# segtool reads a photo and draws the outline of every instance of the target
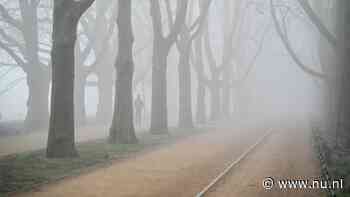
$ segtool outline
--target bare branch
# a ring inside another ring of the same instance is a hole
[[[337,48],[338,44],[337,44],[338,42],[335,36],[334,37],[322,22],[321,20],[313,10],[308,1],[306,0],[298,0],[299,3],[309,17],[312,22],[318,29],[321,34],[331,43],[334,48]]]
[[[169,30],[171,31],[173,29],[174,25],[173,17],[171,7],[170,0],[166,0],[165,2],[166,4],[166,8],[167,12],[168,22]]]
[[[21,22],[18,20],[17,20],[10,15],[4,6],[0,4],[0,14],[5,21],[9,24],[16,28],[20,31],[22,31],[23,30]]]
[[[0,48],[2,48],[18,65],[19,66],[21,66],[24,70],[25,63],[16,53],[3,42],[0,39]]]
[[[163,39],[164,39],[164,37],[162,27],[162,17],[159,2],[159,0],[150,0],[151,8],[151,13],[153,29],[155,36],[160,38]]]
[[[95,0],[82,0],[78,1],[72,1],[75,2],[76,13],[80,16],[93,4]]]
[[[282,32],[282,30],[277,19],[276,12],[275,8],[273,4],[273,0],[270,0],[270,10],[273,20],[277,33],[281,39],[282,42],[292,58],[299,67],[306,73],[311,75],[312,76],[317,77],[323,79],[326,77],[324,73],[321,73],[313,70],[309,68],[299,59],[297,55],[292,48],[289,43],[288,39]]]
[[[205,22],[208,16],[209,10],[209,8],[211,4],[212,0],[207,0],[207,2],[205,6],[201,9],[201,13],[200,15],[192,25],[190,29],[191,32],[193,27],[194,30],[195,26],[198,26],[195,32],[194,31],[191,35],[190,41],[191,41],[202,31],[205,24]]]
[[[166,38],[166,42],[170,45],[176,41],[178,35],[181,31],[182,30],[181,25],[182,27],[185,23],[186,16],[188,5],[188,1],[178,0],[178,6],[177,13],[173,28],[169,34]]]

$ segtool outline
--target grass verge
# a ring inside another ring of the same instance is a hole
[[[339,158],[333,162],[330,169],[330,173],[334,175],[334,177],[340,177],[344,179],[344,187],[345,187],[342,191],[338,191],[336,194],[337,197],[350,197],[350,182],[349,184],[350,178],[350,158],[344,156]]]
[[[332,188],[332,185],[330,185],[327,191],[328,196],[345,197],[350,197],[350,159],[348,150],[345,152],[335,148],[329,145],[330,144],[325,138],[320,135],[320,131],[318,127],[314,127],[313,130],[312,142],[319,159],[321,166],[322,177],[324,180],[331,181],[327,184],[331,184],[333,180],[334,181],[342,179],[344,180],[342,187],[344,188]]]
[[[5,156],[0,158],[0,196],[7,196],[14,193],[28,191],[45,184],[60,180],[64,178],[78,175],[89,169],[103,167],[119,159],[128,157],[128,156],[158,147],[161,145],[165,145],[173,143],[182,138],[203,132],[203,129],[182,130],[180,129],[171,129],[168,135],[152,135],[148,133],[143,133],[138,136],[139,140],[139,144],[108,144],[106,140],[96,140],[77,144],[77,148],[79,152],[79,157],[67,159],[47,159],[45,156],[45,150],[33,151]]]

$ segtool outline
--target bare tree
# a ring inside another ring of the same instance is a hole
[[[195,68],[198,83],[197,88],[196,109],[196,122],[199,123],[203,124],[207,121],[206,112],[205,97],[206,99],[206,88],[204,80],[205,78],[204,70],[203,55],[203,34],[200,34],[195,40],[193,56],[194,56],[192,65],[193,63],[194,70]]]
[[[163,30],[161,10],[159,0],[150,0],[151,8],[151,13],[153,28],[154,35],[153,46],[153,54],[152,61],[153,65],[152,70],[152,98],[151,121],[151,127],[150,129],[152,133],[162,133],[167,132],[168,127],[167,108],[167,84],[166,80],[167,62],[167,58],[170,50],[173,45],[176,41],[177,37],[181,30],[186,18],[188,3],[187,1],[179,0],[177,2],[177,12],[175,21],[172,29],[170,29],[170,33],[166,36],[164,36]]]
[[[220,93],[221,89],[220,78],[222,72],[222,68],[215,60],[210,41],[209,28],[208,22],[207,21],[206,30],[204,34],[204,45],[205,53],[207,60],[210,73],[210,79],[208,78],[205,79],[206,86],[209,88],[210,94],[211,99],[209,100],[211,101],[210,108],[210,120],[217,120],[220,118],[221,112],[221,100]]]
[[[330,130],[335,130],[336,146],[338,146],[338,140],[340,139],[340,134],[348,133],[349,132],[339,132],[341,131],[348,130],[349,126],[349,113],[347,109],[349,95],[348,94],[349,91],[347,86],[349,77],[348,74],[348,48],[349,22],[348,24],[349,17],[350,5],[349,1],[341,0],[335,2],[336,15],[335,27],[336,25],[335,35],[333,35],[324,22],[316,13],[311,6],[308,0],[298,0],[299,5],[300,5],[308,18],[317,29],[321,36],[320,42],[320,46],[326,47],[326,40],[335,53],[336,60],[334,61],[320,57],[322,72],[315,71],[304,65],[293,50],[288,39],[287,31],[281,27],[278,21],[275,7],[273,4],[273,0],[270,0],[270,7],[271,13],[277,32],[290,55],[299,67],[305,72],[326,82],[327,93],[331,95],[336,95],[336,101],[332,98],[328,97],[329,105],[329,121],[328,125]],[[345,141],[350,148],[350,140],[349,134],[341,137]],[[330,69],[328,67],[329,62],[336,66]],[[320,54],[325,51],[325,49],[319,49]],[[331,109],[336,105],[335,110]],[[334,110],[337,114],[333,114]]]
[[[336,147],[344,147],[350,150],[350,135],[349,131],[350,127],[350,110],[349,108],[350,104],[349,100],[350,96],[350,76],[349,61],[350,63],[349,54],[349,50],[350,46],[349,42],[350,38],[350,2],[345,0],[339,0],[336,5],[337,11],[336,20],[336,39],[337,37],[336,53],[337,61],[336,59],[337,71],[337,78],[335,87],[337,90],[337,96],[339,97],[337,101],[337,114],[335,119],[336,125],[335,129],[336,141]],[[326,36],[321,30],[319,27],[321,33]]]
[[[115,87],[115,102],[113,119],[112,124],[110,131],[109,139],[110,143],[137,143],[133,121],[133,97],[132,90],[134,67],[132,50],[133,46],[134,39],[133,35],[131,15],[132,11],[131,6],[132,3],[131,0],[120,0],[118,10],[118,17],[117,21],[119,32],[119,47],[117,59],[115,65],[117,72],[116,82]]]
[[[47,157],[51,158],[68,157],[78,156],[75,146],[74,110],[74,77],[75,53],[74,53],[77,34],[77,28],[79,20],[82,15],[92,4],[95,0],[83,0],[79,1],[71,0],[54,0],[53,21],[53,33],[52,37],[53,43],[51,55],[52,61],[52,84],[51,107],[50,125],[47,146]]]
[[[210,78],[204,78],[203,80],[210,91],[211,99],[211,107],[210,120],[215,121],[223,118],[223,114],[224,110],[228,117],[230,105],[229,103],[230,99],[230,79],[232,75],[232,61],[234,53],[233,49],[234,45],[233,41],[235,37],[239,31],[237,31],[240,15],[239,8],[240,10],[241,1],[235,1],[235,10],[233,18],[229,17],[230,10],[228,9],[225,11],[227,15],[225,18],[227,24],[224,28],[224,32],[223,53],[222,58],[220,63],[216,60],[211,43],[209,31],[209,25],[207,20],[206,24],[206,30],[204,34],[204,47],[210,73]],[[231,6],[223,6],[229,8]],[[228,2],[225,3],[229,4]]]
[[[232,96],[231,87],[231,83],[233,76],[233,58],[237,58],[238,50],[238,46],[239,42],[234,38],[238,38],[240,33],[239,28],[240,28],[239,23],[241,21],[242,15],[241,6],[242,2],[241,0],[233,1],[233,6],[231,1],[225,1],[224,20],[223,34],[224,40],[224,47],[223,45],[224,50],[222,58],[223,75],[222,80],[223,78],[222,91],[222,107],[221,105],[222,113],[222,118],[229,118],[231,113],[231,100]],[[234,11],[231,17],[231,12],[232,6]]]
[[[332,46],[336,48],[339,44],[336,37],[330,33],[330,32],[324,24],[316,14],[310,5],[308,1],[309,0],[298,0],[299,3],[304,10],[306,14],[307,14],[309,18],[318,29],[323,36],[332,44]],[[340,2],[342,1],[344,0],[340,0]]]
[[[211,0],[206,0],[208,1],[199,2],[200,12],[199,16],[195,19],[193,23],[189,25],[184,24],[183,29],[180,34],[177,42],[176,42],[179,53],[178,75],[179,77],[179,121],[178,126],[181,128],[193,128],[192,107],[192,101],[191,78],[191,74],[190,59],[192,43],[195,38],[202,32],[204,24],[208,14],[208,10],[211,2]]]
[[[276,9],[273,3],[273,0],[270,0],[270,9],[272,17],[276,30],[276,31],[285,47],[288,52],[296,64],[306,73],[311,75],[312,76],[320,78],[325,78],[325,76],[324,74],[314,70],[305,65],[298,57],[294,50],[292,48],[289,41],[288,36],[288,35],[282,33],[284,32],[281,27],[278,21],[276,13]]]
[[[45,48],[41,47],[45,44],[39,40],[39,24],[48,22],[49,18],[39,17],[38,12],[39,6],[50,6],[48,5],[44,5],[39,1],[23,1],[19,0],[18,3],[19,17],[11,15],[4,5],[0,4],[0,12],[1,20],[6,23],[7,28],[0,29],[0,36],[3,38],[0,41],[0,47],[13,59],[17,66],[21,67],[26,74],[26,77],[28,89],[27,112],[25,122],[26,129],[31,130],[41,128],[48,124],[48,100],[50,76],[49,73],[49,66],[44,63],[38,53],[48,53]],[[15,32],[19,32],[21,36],[17,36]]]
[[[111,3],[110,1],[102,0],[96,2],[95,14],[91,11],[81,20],[81,24],[84,30],[84,33],[88,39],[91,50],[94,52],[95,60],[91,65],[82,65],[81,69],[85,75],[82,80],[82,82],[86,82],[86,78],[93,73],[97,75],[98,79],[97,85],[98,93],[98,103],[96,116],[97,122],[104,123],[110,122],[112,116],[113,94],[112,90],[114,81],[114,68],[113,66],[115,59],[118,44],[112,41],[116,38],[116,22],[115,22],[118,12],[118,1]]]

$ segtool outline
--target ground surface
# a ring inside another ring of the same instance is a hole
[[[125,196],[150,196],[148,197],[164,196],[171,197],[192,196],[208,183],[208,180],[214,178],[219,171],[233,158],[237,157],[262,134],[261,129],[247,129],[244,132],[232,129],[222,129],[214,130],[198,135],[187,138],[177,143],[149,153],[128,160],[117,162],[113,165],[81,176],[61,181],[57,183],[46,186],[36,191],[19,195],[20,196],[35,196],[39,197],[50,196],[104,196],[116,196],[120,197]]]
[[[265,132],[267,128],[253,129],[214,129],[209,132],[187,138],[175,144],[132,158],[118,162],[106,168],[99,169],[89,173],[45,186],[31,192],[17,195],[17,196],[52,197],[76,196],[107,197],[111,196],[126,197],[142,196],[151,197],[181,197],[193,196],[204,187],[233,160],[238,157]],[[288,192],[282,192],[277,190],[265,191],[262,187],[261,182],[263,178],[268,176],[277,178],[304,177],[310,178],[319,176],[319,168],[318,163],[313,153],[308,136],[305,132],[305,128],[294,128],[284,129],[274,128],[275,132],[270,137],[229,174],[216,190],[209,193],[210,196],[233,196],[252,197],[257,196],[261,197],[268,196],[297,196],[317,197],[322,195],[314,191],[307,193],[298,191]]]
[[[216,196],[225,197],[237,196],[246,197],[320,197],[325,195],[318,190],[303,189],[295,190],[280,190],[278,185],[276,182],[273,189],[267,191],[262,186],[262,181],[267,177],[271,177],[276,181],[280,179],[309,179],[307,180],[319,179],[320,173],[319,163],[313,151],[310,141],[310,137],[308,133],[304,133],[307,129],[301,127],[297,128],[282,129],[278,129],[255,151],[251,154],[218,184],[214,191],[210,192],[208,196],[212,197]]]
[[[63,159],[47,159],[45,155],[45,148],[37,151],[29,151],[0,157],[0,196],[16,192],[30,191],[39,186],[45,184],[55,182],[64,178],[75,176],[100,168],[113,164],[118,161],[139,155],[167,146],[187,137],[205,132],[206,128],[185,130],[170,130],[170,135],[151,135],[150,133],[146,132],[138,134],[139,144],[109,144],[106,139],[99,140],[95,140],[79,143],[76,146],[80,157]]]

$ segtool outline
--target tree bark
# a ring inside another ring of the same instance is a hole
[[[211,79],[207,81],[209,82],[207,84],[210,90],[211,105],[210,116],[210,121],[214,121],[218,120],[221,116],[221,97],[220,93],[222,88],[220,83],[219,82],[221,74],[221,66],[219,67],[216,62],[213,53],[210,43],[210,41],[208,21],[206,21],[206,30],[204,33],[204,45],[208,62],[209,68],[211,75]]]
[[[76,46],[75,44],[75,74],[76,72],[75,79],[75,85],[74,83],[75,89],[74,94],[75,120],[75,124],[80,127],[86,125],[86,121],[87,117],[86,118],[85,99],[85,93],[86,81],[89,73],[86,69],[84,65],[84,62],[86,58],[84,53],[86,52],[82,50],[81,49],[78,43]]]
[[[81,69],[76,71],[78,72],[77,73],[75,83],[75,108],[75,112],[76,122],[75,120],[76,125],[81,126],[82,126],[86,125],[87,121],[86,109],[85,106],[86,80],[87,77],[86,76]]]
[[[230,102],[232,98],[230,83],[229,79],[231,79],[228,77],[232,77],[228,74],[224,73],[224,80],[225,82],[222,89],[222,107],[221,105],[222,110],[222,114],[223,118],[228,119],[230,118],[231,114],[231,102]]]
[[[221,113],[221,105],[220,86],[217,81],[218,81],[217,77],[213,77],[214,80],[212,81],[210,89],[211,93],[211,114],[210,118],[212,121],[216,121],[220,119]]]
[[[156,134],[168,133],[167,101],[167,83],[166,79],[167,69],[167,59],[171,46],[175,43],[185,21],[187,12],[188,2],[180,0],[177,1],[178,7],[175,21],[168,35],[164,37],[163,33],[161,11],[159,1],[150,0],[150,9],[152,20],[153,30],[154,34],[153,45],[153,56],[152,61],[153,65],[152,70],[152,95],[151,118],[151,125],[150,132]],[[169,23],[174,22],[169,17]]]
[[[23,22],[23,26],[22,31],[24,42],[24,56],[27,61],[26,68],[25,66],[24,70],[27,76],[28,95],[27,106],[27,112],[25,120],[25,130],[31,131],[41,129],[48,125],[48,119],[49,114],[48,105],[49,83],[50,81],[48,69],[43,65],[41,63],[39,59],[38,18],[38,6],[33,2],[19,1],[19,6],[21,11],[21,15]]]
[[[151,125],[150,132],[154,134],[159,134],[168,132],[167,95],[167,82],[166,78],[167,64],[167,57],[169,50],[159,46],[159,44],[154,44],[153,56],[152,79],[152,98]]]
[[[350,148],[350,135],[349,131],[350,125],[350,104],[349,100],[350,96],[350,79],[349,75],[350,71],[349,66],[349,59],[350,49],[349,45],[350,35],[350,2],[346,0],[338,0],[337,3],[337,14],[336,33],[338,41],[337,50],[336,48],[337,54],[337,78],[335,84],[338,99],[337,100],[337,114],[335,119],[336,123],[336,136],[337,146],[342,145],[346,147],[346,148]]]
[[[179,45],[183,45],[179,47],[181,49],[180,54],[180,58],[178,67],[179,85],[179,121],[178,126],[181,128],[192,128],[194,127],[193,123],[192,112],[192,103],[191,82],[191,71],[189,63],[190,49],[190,43],[187,42],[188,39],[184,39],[185,42]]]
[[[39,71],[27,72],[28,99],[27,102],[27,112],[25,122],[25,128],[30,131],[44,128],[48,126],[49,114],[48,105],[49,83],[50,85],[49,77],[49,73],[45,70],[37,70]]]
[[[205,80],[203,64],[203,59],[202,46],[203,36],[201,35],[197,38],[195,42],[195,46],[196,60],[195,65],[197,76],[198,85],[197,88],[197,93],[196,114],[196,121],[201,124],[206,122],[207,121],[206,114],[206,107],[205,103],[206,91],[204,80]]]
[[[115,52],[117,47],[115,42],[112,47],[109,43],[111,30],[115,27],[114,21],[117,16],[117,8],[115,4],[119,4],[117,1],[112,3],[108,0],[103,0],[99,1],[96,1],[96,10],[95,37],[94,50],[97,55],[97,60],[98,64],[96,67],[96,74],[98,77],[98,82],[97,86],[98,90],[98,103],[97,108],[96,119],[97,123],[102,124],[110,124],[112,120],[113,108],[114,105],[113,100],[114,68],[113,66],[115,62]],[[112,9],[114,13],[109,17],[107,17],[106,12],[110,7],[114,7]],[[112,24],[110,20],[114,22]]]
[[[192,25],[188,26],[185,23],[184,26],[177,42],[177,46],[179,53],[179,63],[178,67],[179,81],[179,128],[194,128],[192,113],[192,92],[191,75],[190,58],[192,50],[192,43],[195,38],[202,33],[208,13],[210,5],[212,1],[210,0],[206,2],[199,2],[200,12],[199,16],[195,19]],[[197,27],[196,31],[193,31],[195,27]]]
[[[75,147],[74,124],[74,50],[75,38],[72,38],[65,43],[58,43],[54,40],[52,52],[52,70],[53,74],[52,79],[51,115],[48,140],[47,155],[49,157],[70,157],[77,156],[77,152]],[[65,36],[75,37],[74,30]]]
[[[322,35],[326,38],[333,47],[337,50],[339,44],[336,37],[332,35],[332,34],[322,22],[320,19],[313,10],[307,0],[298,0],[299,3],[311,21],[317,28]],[[272,0],[271,3],[272,5]],[[341,1],[343,0],[339,0]]]
[[[197,103],[196,110],[197,108],[196,115],[196,119],[197,123],[203,124],[204,123],[207,121],[206,114],[206,110],[205,101],[206,93],[205,86],[202,82],[198,82],[197,93]]]
[[[113,110],[112,112],[113,100],[113,78],[111,74],[111,72],[107,72],[104,74],[99,75],[98,82],[98,98],[99,102],[98,102],[96,118],[99,124],[100,123],[108,123],[112,120],[112,116]]]
[[[119,2],[117,23],[119,31],[119,47],[117,60],[115,65],[117,72],[117,77],[115,89],[115,105],[113,118],[112,125],[110,129],[109,142],[112,143],[123,143],[121,144],[137,143],[137,139],[135,133],[133,121],[133,102],[132,87],[134,68],[132,49],[134,40],[133,35],[131,15],[131,0],[121,0]]]
[[[282,29],[278,21],[276,13],[276,9],[273,3],[275,1],[271,0],[270,1],[270,10],[274,25],[277,33],[281,39],[282,42],[291,57],[297,65],[298,66],[306,73],[312,76],[317,77],[321,79],[323,79],[326,77],[324,73],[321,73],[312,69],[308,67],[300,60],[295,52],[292,48],[288,39],[283,33]],[[297,0],[300,2],[304,2],[304,0]]]
[[[229,118],[231,106],[230,105],[231,96],[230,87],[230,79],[232,79],[232,66],[231,61],[234,54],[233,47],[233,37],[236,30],[237,26],[235,22],[238,21],[238,15],[239,15],[237,7],[239,7],[239,1],[233,1],[238,5],[234,7],[236,8],[234,11],[235,17],[232,18],[233,14],[232,13],[232,1],[226,1],[225,0],[223,13],[224,17],[223,28],[222,26],[224,40],[223,47],[222,65],[223,69],[223,76],[222,97],[222,114],[223,118]]]
[[[52,68],[52,80],[51,111],[50,122],[47,146],[47,157],[52,158],[74,157],[78,155],[75,146],[74,109],[74,90],[75,58],[75,45],[77,37],[77,30],[78,22],[81,16],[91,5],[95,1],[91,0],[80,1],[56,0],[54,2],[53,17],[53,30],[52,39],[53,41],[51,54]]]

